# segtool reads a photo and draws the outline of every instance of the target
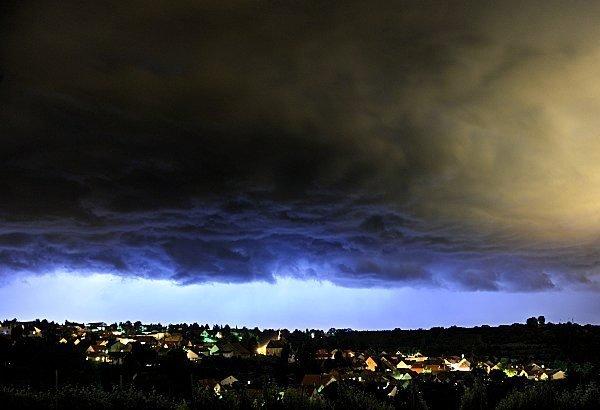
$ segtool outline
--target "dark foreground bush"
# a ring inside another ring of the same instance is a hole
[[[324,397],[312,398],[293,389],[282,391],[275,388],[266,388],[260,391],[233,390],[225,392],[220,396],[216,396],[211,390],[199,389],[195,392],[191,400],[175,400],[156,393],[130,389],[117,389],[107,392],[95,386],[63,386],[57,391],[53,390],[38,391],[27,388],[0,386],[0,398],[1,408],[11,409],[15,408],[27,410],[37,409],[133,409],[222,410],[251,409],[322,410],[370,409],[375,410],[394,410],[393,406],[378,399],[370,394],[352,387],[339,385],[335,387],[333,397]]]
[[[600,391],[597,385],[593,383],[585,385],[580,385],[575,388],[565,388],[550,382],[545,382],[519,389],[514,390],[498,403],[497,410],[528,410],[532,409],[585,410],[600,409]]]
[[[95,386],[63,386],[56,390],[35,391],[31,389],[6,386],[0,386],[0,401],[2,408],[11,409],[88,409],[129,409],[133,410],[142,409],[176,409],[181,408],[182,401],[176,401],[152,392],[146,392],[130,389],[117,389],[107,392]]]
[[[252,392],[243,390],[226,392],[220,397],[215,396],[211,390],[202,389],[196,392],[193,399],[188,405],[191,410],[267,409],[278,410],[345,410],[349,409],[358,410],[364,409],[375,410],[393,410],[394,406],[378,399],[374,396],[357,388],[336,384],[327,394],[312,398],[294,389],[281,390],[274,387],[264,389],[260,392]]]

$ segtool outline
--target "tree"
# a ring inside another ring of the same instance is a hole
[[[537,320],[539,325],[541,326],[545,325],[545,317],[542,315],[540,315]]]
[[[534,317],[529,317],[526,322],[527,326],[533,327],[537,327],[538,325],[538,319]]]
[[[495,369],[490,371],[489,376],[490,380],[491,380],[495,382],[501,382],[507,378],[507,376],[505,372],[499,369]]]
[[[466,389],[461,399],[460,404],[460,410],[482,410],[488,408],[488,396],[487,387],[482,382],[478,380],[471,387]]]

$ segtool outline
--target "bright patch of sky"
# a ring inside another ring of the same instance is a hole
[[[548,321],[557,322],[572,320],[581,323],[597,323],[600,316],[600,300],[594,292],[556,291],[528,293],[492,292],[460,292],[441,289],[429,290],[409,288],[377,288],[363,289],[339,287],[329,282],[280,278],[274,283],[256,282],[237,284],[197,284],[182,286],[167,280],[128,278],[102,273],[82,276],[66,272],[36,276],[16,277],[0,286],[0,318],[27,320],[41,318],[62,322],[66,319],[74,321],[134,321],[170,323],[193,322],[267,328],[340,328],[369,329],[420,328],[457,325],[463,326],[507,324],[524,321],[529,316],[545,315]]]

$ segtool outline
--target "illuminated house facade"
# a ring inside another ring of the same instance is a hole
[[[267,356],[270,356],[281,357],[283,350],[286,346],[286,341],[283,339],[276,339],[268,342],[266,346],[265,352]]]

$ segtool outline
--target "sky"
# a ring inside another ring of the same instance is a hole
[[[7,1],[0,8],[0,317],[100,320],[195,321],[265,326],[382,328],[513,323],[541,313],[553,321],[600,322],[600,81],[597,77],[600,55],[600,5],[592,2],[488,2],[218,1],[103,2],[84,6],[77,2]]]

